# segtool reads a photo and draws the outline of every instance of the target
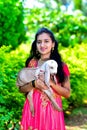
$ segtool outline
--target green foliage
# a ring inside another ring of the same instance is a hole
[[[71,115],[73,116],[74,115],[82,115],[87,114],[87,109],[82,107],[78,107],[80,108],[76,108],[72,111]]]
[[[9,46],[7,45],[12,45],[13,48],[16,48],[18,45],[19,44],[23,41],[24,41],[25,37],[24,38],[25,33],[23,21],[24,17],[23,15],[23,11],[22,2],[19,1],[21,0],[6,0],[4,1],[0,0],[0,48],[3,45]]]
[[[0,125],[0,129],[2,130],[6,129],[6,130],[10,128],[11,129],[18,123],[20,118],[21,118],[21,114],[24,101],[24,97],[23,94],[19,93],[19,92],[16,86],[16,80],[18,71],[24,66],[24,65],[26,54],[24,51],[24,45],[22,48],[18,48],[18,50],[14,51],[12,51],[10,52],[11,47],[10,46],[6,47],[4,46],[0,48],[0,94],[1,92],[0,97],[0,123],[1,121]]]
[[[31,40],[37,30],[39,28],[45,26],[43,27],[47,27],[51,29],[55,34],[56,38],[59,42],[60,43],[64,46],[66,47],[71,46],[71,47],[75,46],[75,44],[79,43],[79,44],[83,42],[81,41],[87,41],[87,34],[86,36],[87,30],[87,18],[84,16],[83,15],[80,11],[76,11],[72,13],[74,14],[69,14],[65,12],[65,13],[60,12],[56,9],[52,10],[49,10],[45,8],[44,7],[42,11],[42,9],[34,8],[35,9],[30,9],[27,11],[29,12],[24,15],[26,16],[24,21],[25,25],[26,26],[28,30],[27,35],[29,39],[30,36]],[[31,35],[32,33],[33,35]]]
[[[59,47],[61,48],[61,54],[64,59],[64,61],[68,64],[70,71],[71,75],[70,73],[71,90],[71,95],[69,99],[68,98],[67,103],[71,106],[76,107],[80,106],[84,104],[84,100],[87,100],[87,66],[86,68],[87,64],[87,51],[86,53],[87,48],[86,44],[80,44],[82,45],[77,45],[73,48],[67,48],[69,49]]]
[[[84,1],[80,0],[77,0],[79,1],[74,0],[74,8],[77,9],[82,10],[82,2]]]

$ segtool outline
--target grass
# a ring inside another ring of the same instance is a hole
[[[73,109],[71,112],[65,112],[65,118],[66,126],[66,130],[87,130],[87,106],[83,106],[85,107],[81,107]]]

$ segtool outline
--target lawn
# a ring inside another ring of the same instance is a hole
[[[67,130],[87,130],[87,104],[86,106],[74,109],[70,114],[70,112],[66,112],[65,115],[66,129]]]

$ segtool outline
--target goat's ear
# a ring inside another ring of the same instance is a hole
[[[50,75],[50,68],[48,64],[46,64],[45,67],[45,71],[49,73]]]
[[[50,78],[50,70],[49,65],[46,64],[45,67],[45,82],[47,86],[51,85],[49,84]]]
[[[54,76],[54,81],[56,85],[57,83],[57,79],[55,74]]]

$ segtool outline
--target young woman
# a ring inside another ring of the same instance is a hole
[[[35,112],[34,118],[32,115],[30,109],[30,105],[28,100],[26,97],[22,114],[22,119],[20,125],[20,130],[65,130],[65,126],[64,119],[63,111],[60,112],[56,110],[55,109],[52,105],[51,102],[45,93],[42,92],[43,89],[47,89],[47,87],[44,82],[44,74],[40,74],[38,79],[25,85],[21,87],[20,86],[20,91],[27,94],[27,93],[33,89],[34,89],[33,97],[33,101]],[[45,28],[40,28],[42,29],[39,29],[35,36],[35,40],[33,41],[31,49],[29,58],[26,61],[26,67],[36,67],[41,65],[46,61],[50,59],[51,59],[55,60],[58,64],[58,69],[56,77],[57,79],[57,84],[55,84],[51,76],[50,82],[50,86],[53,90],[55,99],[59,106],[62,108],[62,104],[61,97],[69,98],[70,96],[70,82],[69,78],[70,74],[67,66],[61,59],[61,57],[58,51],[58,44],[56,40],[55,39],[54,35],[49,29]]]

